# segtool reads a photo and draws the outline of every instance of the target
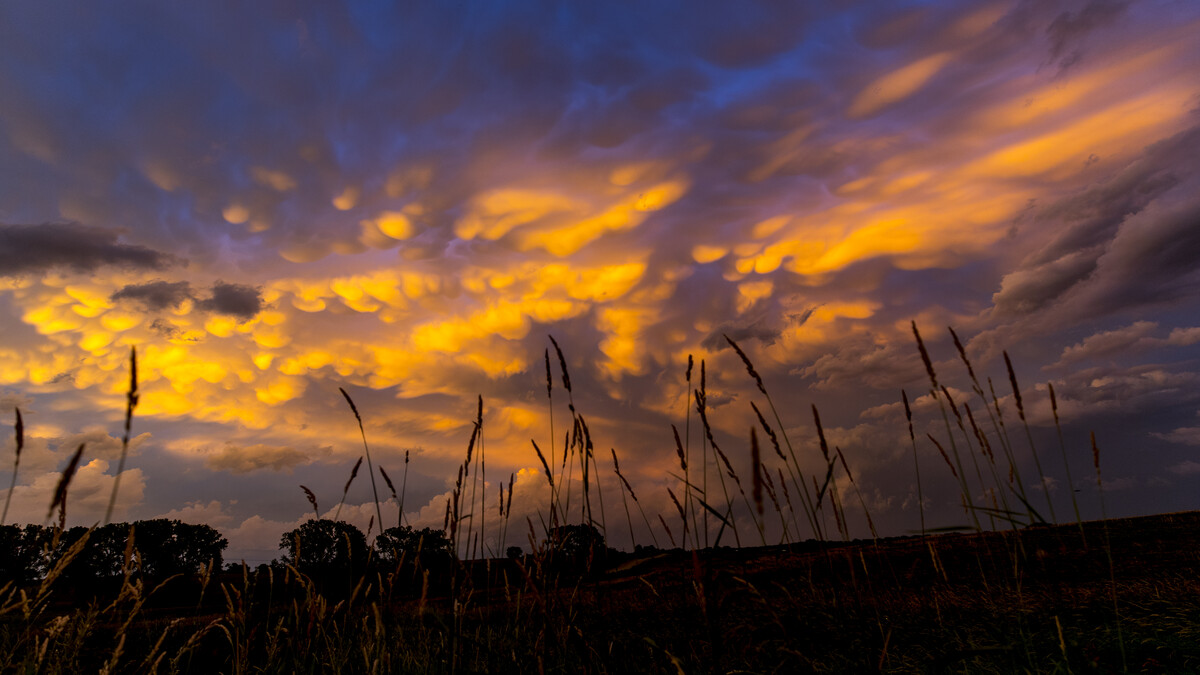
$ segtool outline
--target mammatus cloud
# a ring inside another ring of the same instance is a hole
[[[117,231],[71,222],[59,222],[36,225],[0,224],[0,277],[44,272],[56,268],[64,268],[77,272],[90,272],[104,266],[114,266],[138,269],[159,269],[178,262],[173,256],[142,246],[120,243]]]
[[[263,309],[263,302],[261,290],[251,286],[217,281],[211,288],[209,297],[197,298],[189,282],[185,281],[171,282],[156,280],[151,282],[126,285],[111,296],[112,300],[128,299],[141,303],[147,310],[156,311],[177,308],[185,301],[193,300],[197,309],[210,312],[235,316],[244,319],[250,319]]]
[[[737,339],[761,371],[793,438],[811,438],[809,406],[814,400],[874,504],[913,492],[894,464],[905,440],[898,390],[906,387],[920,416],[938,415],[908,326],[916,318],[949,391],[961,405],[972,391],[943,326],[956,326],[978,368],[1005,381],[1000,349],[1014,352],[1035,430],[1052,423],[1042,377],[1052,374],[1064,420],[1194,404],[1197,231],[1196,9],[1185,3],[1087,1],[929,3],[882,12],[869,4],[750,3],[719,12],[608,5],[554,12],[520,0],[470,18],[434,4],[394,14],[392,5],[247,9],[212,39],[212,8],[201,6],[116,17],[96,8],[65,14],[18,3],[1,8],[0,176],[0,211],[6,221],[70,223],[0,230],[0,382],[70,429],[120,425],[130,346],[137,345],[142,398],[135,418],[172,456],[145,467],[155,494],[192,501],[185,508],[159,497],[144,512],[184,511],[268,542],[306,513],[296,482],[334,496],[362,445],[337,387],[353,392],[379,463],[393,472],[407,446],[427,448],[412,464],[425,524],[440,526],[446,486],[471,430],[477,393],[486,400],[488,467],[537,469],[527,439],[550,436],[541,359],[551,333],[568,353],[576,403],[601,443],[617,447],[642,498],[671,513],[663,488],[673,455],[670,423],[696,438],[694,407],[684,373],[689,354],[706,362],[712,424],[738,462],[757,391],[722,336]],[[30,478],[57,467],[59,431],[31,437]],[[210,481],[248,486],[238,503],[177,496]],[[555,430],[561,433],[566,397],[555,388]],[[73,223],[130,224],[127,235]],[[93,438],[107,461],[113,441]],[[1169,474],[1172,458],[1146,470]],[[186,477],[161,468],[186,463]]]

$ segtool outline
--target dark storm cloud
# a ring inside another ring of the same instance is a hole
[[[120,14],[83,8],[71,13],[9,6],[0,11],[0,40],[8,47],[0,59],[0,77],[11,95],[0,101],[0,121],[13,151],[0,153],[0,171],[40,178],[0,187],[0,210],[48,213],[67,205],[74,219],[139,222],[144,240],[157,248],[177,247],[198,263],[220,254],[213,243],[224,237],[247,243],[232,252],[249,260],[284,248],[296,260],[313,260],[333,252],[362,252],[358,223],[395,203],[385,178],[415,167],[431,166],[433,179],[419,190],[425,214],[415,220],[419,230],[448,228],[464,200],[497,172],[506,179],[520,178],[521,163],[497,166],[497,159],[539,151],[572,162],[593,148],[615,148],[653,132],[659,147],[675,147],[678,128],[740,71],[762,70],[801,46],[818,16],[798,2],[748,2],[721,14],[632,6],[550,6],[540,1],[460,8],[362,3],[351,7],[247,7],[236,22],[218,21],[219,11],[209,6],[166,8],[150,3]],[[363,196],[348,213],[333,208],[331,198],[347,184],[360,187]],[[432,233],[413,241],[414,255],[431,255],[450,238]],[[72,40],[34,40],[31,35],[71,34]],[[233,202],[244,217],[222,217]],[[116,185],[103,178],[123,172],[129,175]],[[221,38],[213,41],[209,28],[220,24]]]
[[[1133,303],[1152,300],[1155,293],[1186,287],[1200,252],[1200,230],[1197,226],[1200,202],[1195,186],[1200,176],[1194,159],[1200,151],[1200,127],[1196,127],[1148,148],[1142,158],[1107,181],[1030,214],[1023,228],[1059,232],[1046,244],[1030,255],[1019,267],[1006,275],[993,299],[997,313],[1004,315],[1027,314],[1070,296],[1072,313],[1081,314],[1113,311]]]
[[[197,307],[203,310],[236,316],[246,319],[251,318],[262,309],[263,303],[260,290],[254,287],[240,284],[232,284],[219,281],[212,286],[210,297],[197,302]]]
[[[190,283],[185,281],[171,282],[158,280],[146,283],[126,285],[111,296],[113,300],[128,299],[138,301],[148,309],[155,311],[176,307],[186,300],[192,298]]]
[[[1058,15],[1049,26],[1046,31],[1050,41],[1050,54],[1053,59],[1060,60],[1063,67],[1067,67],[1080,60],[1083,48],[1079,45],[1088,34],[1100,28],[1115,24],[1128,7],[1129,3],[1117,0],[1093,0],[1076,12],[1065,11]]]
[[[252,318],[263,308],[263,302],[260,290],[252,286],[227,283],[218,280],[211,288],[209,298],[198,299],[188,281],[170,282],[157,280],[148,283],[126,285],[111,296],[113,300],[131,300],[140,303],[149,310],[154,311],[177,307],[186,300],[195,300],[197,309],[210,312],[235,316],[244,319]]]
[[[104,266],[116,266],[140,269],[159,269],[177,261],[173,257],[143,246],[120,243],[118,232],[101,228],[68,222],[33,225],[14,225],[0,224],[0,276],[13,276],[30,273],[40,273],[57,268],[64,268],[79,272],[90,272]]]

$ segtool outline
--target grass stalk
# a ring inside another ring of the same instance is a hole
[[[61,473],[49,508],[44,522],[48,522],[56,507],[59,508],[59,531],[65,530],[66,514],[66,504],[68,488],[77,470],[86,444],[81,443],[71,457]]]
[[[0,527],[7,521],[7,517],[13,493],[15,489],[20,460],[24,444],[24,425],[22,416],[19,407],[14,407],[15,415],[14,429],[15,451],[14,467],[9,490],[6,497],[2,515],[0,515]]]
[[[1052,383],[1047,383],[1055,425],[1059,442],[1065,473],[1068,485],[1068,491],[1071,497],[1076,523],[1081,535],[1081,540],[1086,548],[1086,539],[1072,477],[1058,411],[1057,397]]]
[[[554,429],[553,391],[553,381],[548,347],[544,351],[544,358],[546,381],[546,390],[548,402],[548,410],[550,441],[548,448],[549,460],[542,462],[551,478],[551,491],[550,500],[552,505],[558,500],[553,485],[553,472],[552,467],[556,466],[554,459],[555,434]],[[551,508],[551,526],[557,526],[557,509]]]
[[[684,462],[687,466],[684,476],[685,480],[685,511],[690,513],[693,538],[698,547],[699,543],[700,524],[697,516],[692,491],[692,484],[690,473],[692,464],[690,450],[690,416],[692,396],[692,389],[691,385],[694,362],[693,355],[689,353],[685,375],[685,385],[686,393],[684,401],[685,417],[684,452]],[[707,531],[705,535],[707,540]]]
[[[649,520],[632,487],[620,470],[618,459],[614,449],[611,449],[613,461],[613,469],[625,490],[634,501],[640,513],[650,535],[653,545],[657,548],[659,544]],[[631,541],[633,538],[633,531],[631,526]]]
[[[340,517],[340,512],[348,494],[349,489],[356,477],[363,461],[363,457],[360,456],[352,468],[349,478],[345,484],[342,497],[335,512],[334,520],[338,520]]]
[[[128,451],[133,413],[138,403],[138,387],[137,370],[136,347],[131,345],[130,356],[130,382],[126,397],[126,410],[121,453],[114,478],[113,487],[107,507],[104,519],[104,524],[108,524],[111,520],[111,516],[116,502],[120,483]]]
[[[716,459],[723,455],[716,443],[709,425],[706,412],[706,393],[702,380],[702,387],[695,392],[696,405],[701,422],[708,444],[714,451],[714,464],[718,463]],[[718,464],[718,476],[722,489],[727,509],[732,512],[733,506],[723,474],[720,470]],[[741,547],[740,535],[736,523],[736,519],[731,519],[733,523],[732,528],[737,546]],[[706,501],[708,494],[706,490],[705,495]],[[702,373],[704,364],[702,360]],[[728,472],[732,473],[731,467]]]
[[[375,506],[377,513],[377,522],[382,525],[383,521],[373,467],[365,434],[365,430],[363,424],[361,416],[355,404],[349,395],[343,388],[339,387],[339,391],[341,392],[351,409],[355,417],[359,427],[364,447],[365,458],[366,457]]]
[[[805,481],[805,475],[797,459],[788,435],[772,399],[766,389],[761,377],[744,351],[728,335],[724,335],[725,339],[734,349],[745,365],[750,376],[754,379],[759,390],[765,397],[782,435],[795,469],[795,473],[788,467],[801,502],[812,527],[814,536],[819,540],[824,538],[815,513],[815,509]]]
[[[936,373],[915,321],[911,321],[911,326],[921,357],[932,386],[930,392],[932,397],[938,402],[951,449],[957,469],[957,476],[960,482],[964,509],[968,511],[973,521],[977,532],[983,531],[974,508],[974,503],[954,437],[949,422],[949,418],[946,408],[946,403],[939,394],[940,385],[938,383]],[[939,450],[944,451],[939,444]]]
[[[948,327],[955,346],[968,372],[975,394],[979,397],[988,416],[999,443],[1009,463],[1009,481],[1010,485],[1015,482],[1022,501],[1028,503],[1028,498],[1020,474],[1006,429],[1004,425],[1002,412],[991,379],[988,378],[989,389],[992,395],[992,403],[988,401],[964,347],[958,336],[952,327]],[[1029,512],[1031,519],[1034,513]],[[1001,495],[1006,491],[1001,490]]]
[[[1011,385],[1014,393],[1014,397],[1019,417],[1023,425],[1029,447],[1039,474],[1040,484],[1048,506],[1048,510],[1052,523],[1058,523],[1057,519],[1044,472],[1032,436],[1026,417],[1020,390],[1011,361],[1006,350],[1003,354]]]
[[[1122,632],[1120,611],[1117,596],[1117,586],[1115,578],[1115,566],[1112,554],[1111,540],[1109,530],[1107,512],[1104,498],[1100,464],[1100,452],[1096,441],[1094,432],[1090,432],[1090,439],[1097,482],[1098,496],[1100,503],[1105,541],[1105,548],[1110,574],[1110,584],[1111,596],[1116,623],[1118,640],[1122,661],[1122,672],[1128,672],[1126,651]]]
[[[922,542],[926,537],[926,522],[925,518],[923,494],[917,447],[915,440],[915,434],[912,419],[912,412],[906,392],[902,389],[902,399],[904,407],[913,455],[917,492]]]

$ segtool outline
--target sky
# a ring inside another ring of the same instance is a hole
[[[488,3],[6,3],[0,6],[0,424],[0,465],[13,456],[13,407],[21,408],[26,436],[7,522],[43,522],[59,472],[81,442],[86,448],[67,500],[69,524],[101,521],[120,457],[131,346],[138,348],[139,397],[115,518],[165,517],[213,525],[231,540],[227,558],[257,563],[276,557],[280,534],[315,516],[300,486],[313,490],[321,516],[332,516],[364,443],[341,387],[360,410],[372,459],[404,493],[404,523],[440,527],[482,396],[487,546],[528,545],[529,524],[546,515],[547,481],[530,441],[560,458],[571,415],[550,335],[561,345],[576,407],[593,435],[610,544],[650,543],[643,523],[625,521],[610,448],[648,514],[679,523],[666,488],[681,493],[672,424],[685,438],[694,471],[703,446],[686,376],[689,355],[706,366],[707,414],[718,443],[745,477],[759,389],[723,336],[735,339],[758,370],[805,472],[824,472],[811,406],[852,473],[834,477],[855,536],[868,536],[853,495],[861,494],[883,535],[919,529],[916,468],[900,391],[911,399],[923,502],[931,527],[964,524],[957,483],[927,435],[949,440],[911,329],[915,321],[950,398],[984,413],[946,327],[953,326],[980,378],[992,377],[1025,484],[1041,493],[1002,355],[1009,353],[1058,519],[1101,515],[1089,433],[1096,434],[1110,516],[1200,509],[1200,40],[1200,5],[1189,0],[999,0],[994,2]],[[376,509],[365,469],[350,487],[339,516],[366,528]],[[497,542],[495,501],[512,479],[516,492],[507,542]],[[399,519],[399,506],[376,473],[387,526]],[[1048,383],[1056,392],[1067,466],[1050,407]],[[748,510],[739,506],[740,531],[752,532]],[[547,399],[546,349],[555,385]]]

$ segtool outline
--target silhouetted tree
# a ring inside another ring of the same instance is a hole
[[[307,521],[299,527],[284,534],[280,541],[280,548],[286,551],[282,561],[293,565],[302,572],[314,577],[331,578],[335,576],[347,577],[365,570],[368,556],[365,536],[357,527],[343,521],[323,519]]]
[[[553,564],[561,568],[577,571],[586,571],[602,563],[607,553],[604,537],[593,525],[572,524],[559,526],[551,529],[546,544]]]
[[[522,558],[524,554],[523,549],[519,546],[511,546],[506,549],[506,554],[507,558],[512,559],[518,559]]]
[[[390,579],[392,591],[417,593],[422,591],[441,592],[447,589],[454,573],[456,557],[451,543],[444,530],[427,528],[417,530],[407,526],[388,528],[376,537],[375,544],[381,570]]]
[[[45,574],[50,559],[49,552],[45,550],[50,542],[51,530],[37,525],[28,524],[23,527],[15,525],[0,526],[0,584],[11,581],[16,584],[29,584],[39,579]]]
[[[64,576],[78,582],[94,579],[112,579],[122,575],[132,527],[133,536],[133,569],[146,577],[161,579],[177,574],[188,575],[196,574],[212,560],[218,571],[223,561],[223,551],[228,545],[227,540],[210,526],[187,524],[177,520],[155,519],[130,523],[113,523],[96,528],[90,533],[86,546],[64,571]],[[87,528],[76,527],[64,532],[54,554],[55,561],[87,532]],[[51,536],[48,529],[43,536],[47,538]]]
[[[436,569],[449,566],[455,558],[452,545],[443,530],[428,528],[417,530],[409,526],[400,526],[386,529],[376,537],[375,544],[377,554],[381,562],[394,565],[402,560],[406,563],[415,562],[426,568]]]
[[[223,551],[229,542],[210,526],[183,523],[177,520],[156,519],[134,522],[134,545],[140,557],[142,573],[150,577],[161,578],[176,574],[195,574],[212,561],[215,570],[220,570],[223,562]]]
[[[88,528],[77,526],[63,532],[53,555],[55,563],[63,557],[82,537],[87,536],[86,546],[72,559],[63,570],[63,578],[84,589],[88,589],[88,582],[114,579],[122,574],[130,526],[128,523],[112,523],[95,528],[89,532]]]

